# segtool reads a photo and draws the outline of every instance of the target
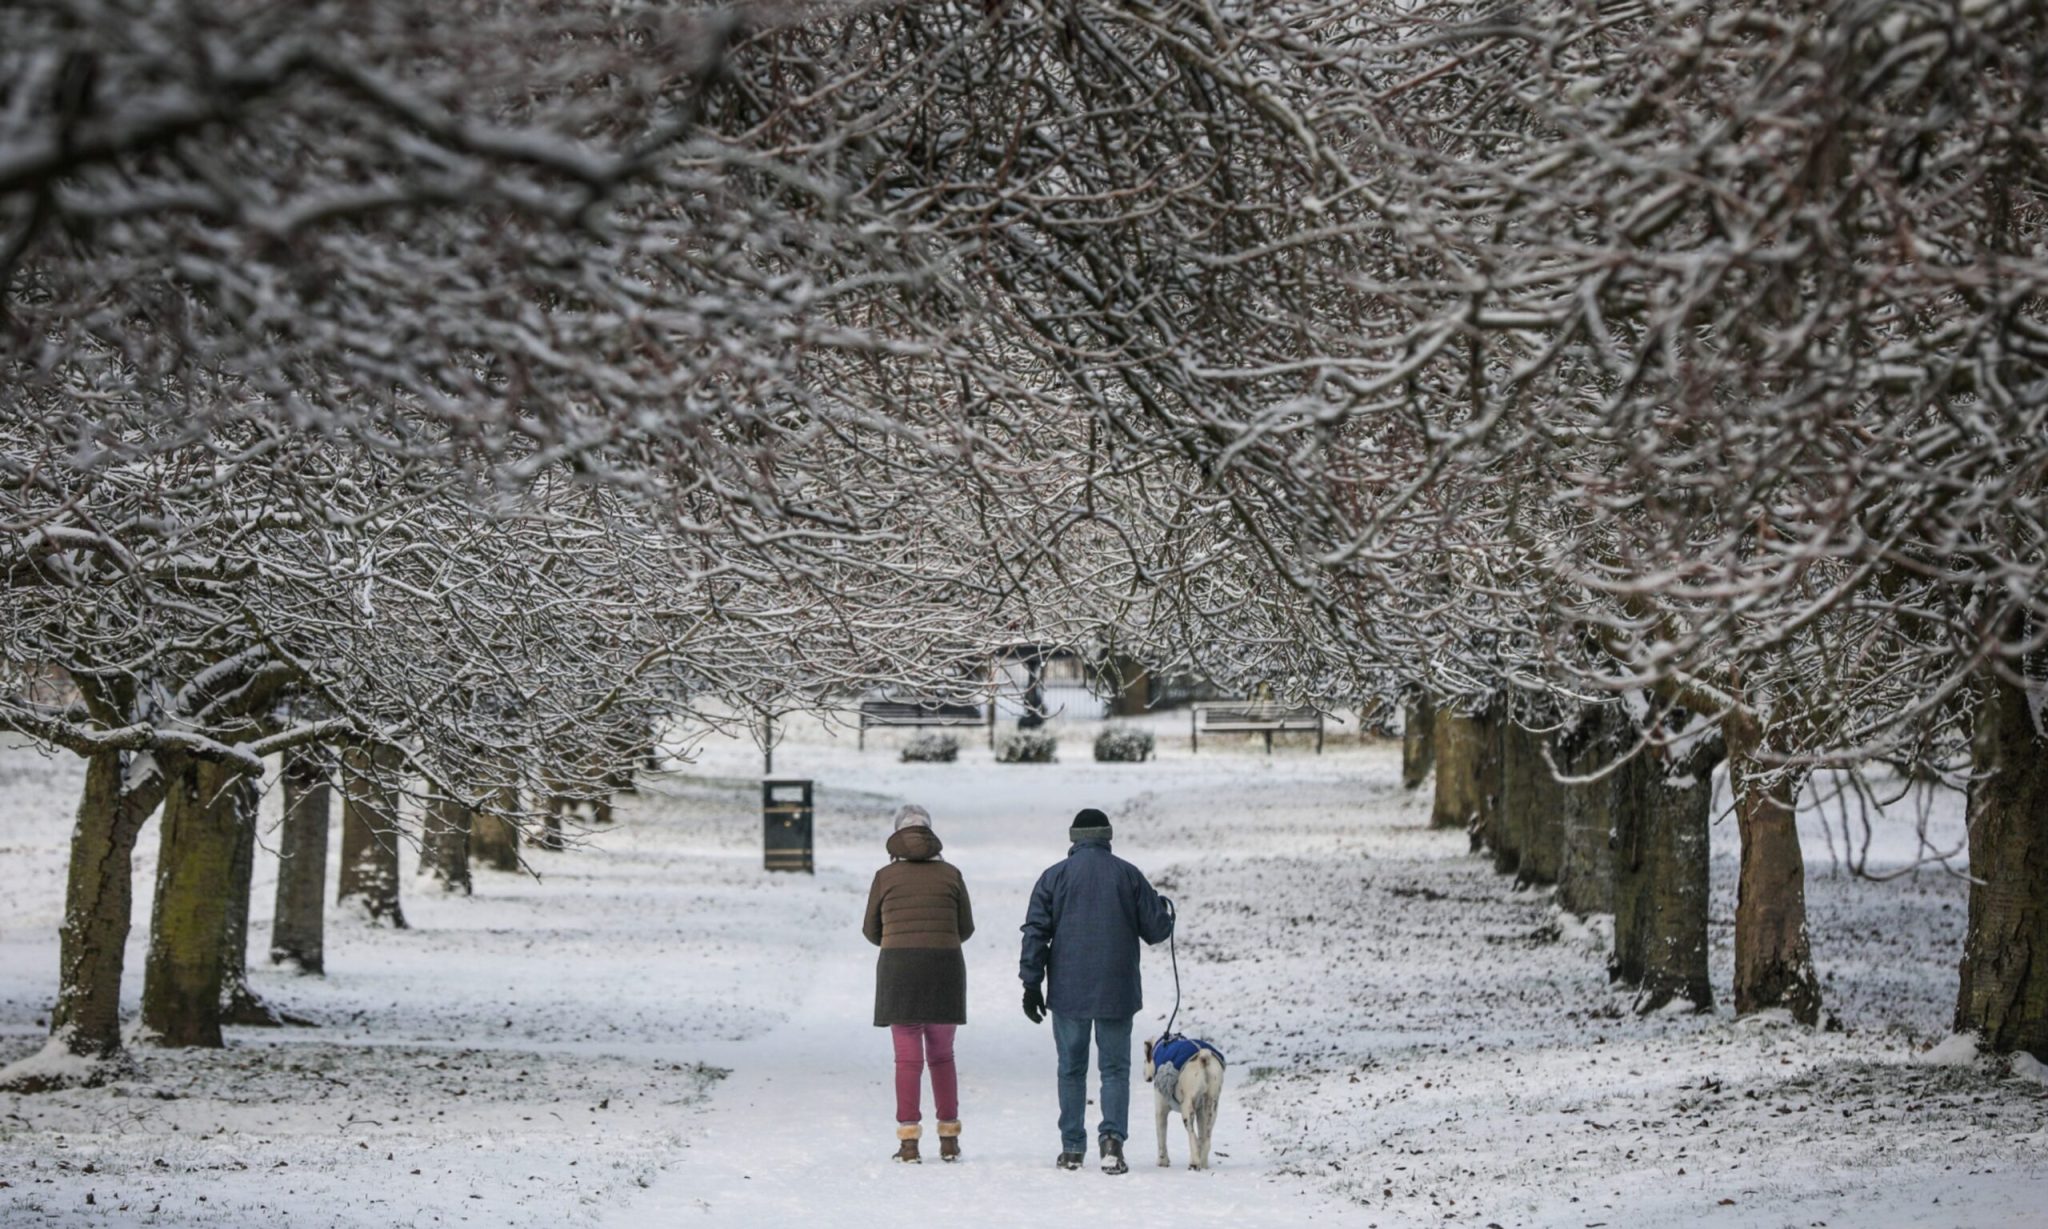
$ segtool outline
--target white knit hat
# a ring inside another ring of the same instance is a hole
[[[905,805],[900,808],[894,819],[893,830],[897,831],[914,826],[928,828],[932,827],[930,814],[923,808],[915,805]]]

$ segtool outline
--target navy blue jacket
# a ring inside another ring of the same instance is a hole
[[[1033,888],[1024,925],[1019,977],[1027,985],[1038,985],[1050,972],[1047,1003],[1053,1012],[1068,1018],[1113,1018],[1134,1016],[1142,1006],[1139,941],[1157,945],[1172,934],[1172,916],[1166,902],[1136,867],[1113,855],[1107,842],[1076,842],[1065,859],[1044,871]]]

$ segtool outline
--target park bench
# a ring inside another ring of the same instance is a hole
[[[1314,708],[1290,706],[1260,701],[1199,702],[1191,707],[1191,753],[1197,752],[1201,733],[1260,732],[1264,734],[1266,751],[1271,754],[1273,732],[1313,730],[1317,735],[1316,752],[1322,754],[1324,739],[1324,715]]]
[[[980,705],[907,701],[872,700],[861,702],[858,714],[858,748],[864,750],[866,730],[872,726],[883,727],[979,726],[991,720]]]

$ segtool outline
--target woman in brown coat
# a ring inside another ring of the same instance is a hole
[[[924,1068],[930,1068],[943,1162],[959,1159],[958,1085],[953,1053],[954,1029],[965,1022],[966,974],[961,945],[974,931],[968,894],[959,870],[938,858],[943,847],[924,808],[907,805],[899,810],[885,848],[893,860],[874,875],[863,927],[867,939],[881,948],[877,966],[874,1024],[891,1028],[896,1066],[898,1161],[918,1163],[921,1128],[920,1094]]]

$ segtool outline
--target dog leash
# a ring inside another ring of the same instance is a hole
[[[1174,1037],[1173,1025],[1181,1005],[1181,989],[1177,966],[1177,956],[1174,944],[1174,930],[1177,930],[1177,910],[1170,898],[1162,898],[1166,904],[1175,929],[1169,931],[1169,953],[1175,987],[1175,1005],[1161,1036],[1162,1041]]]

